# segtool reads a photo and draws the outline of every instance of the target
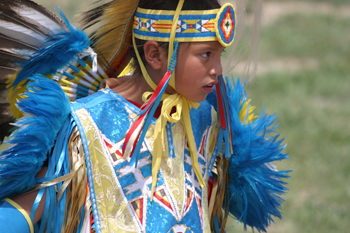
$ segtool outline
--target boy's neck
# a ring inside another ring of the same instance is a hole
[[[135,74],[131,76],[123,76],[125,77],[107,79],[106,81],[109,87],[115,92],[127,99],[140,104],[143,104],[142,95],[146,92],[154,92],[154,91],[148,84],[144,78],[141,74]],[[166,92],[171,94],[176,93],[172,87],[168,86],[166,90]],[[154,80],[157,85],[159,83],[161,79],[158,80]]]
[[[143,93],[149,91],[154,91],[149,87],[147,83],[142,76],[124,76],[126,77],[122,77],[118,78],[112,80],[114,81],[107,82],[111,89],[115,92],[127,99],[140,104],[143,104],[142,97]]]

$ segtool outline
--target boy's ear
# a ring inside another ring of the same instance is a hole
[[[145,59],[147,62],[153,69],[158,70],[162,68],[163,68],[164,65],[167,66],[167,51],[160,46],[157,41],[147,41],[144,45],[144,53]]]

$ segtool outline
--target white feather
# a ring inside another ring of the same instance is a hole
[[[26,17],[32,20],[38,24],[39,24],[44,28],[45,28],[49,31],[49,35],[51,35],[59,33],[64,32],[64,29],[58,24],[53,20],[45,15],[33,9],[27,7],[21,6],[23,7],[13,7],[12,10],[16,11],[18,14],[24,17]]]
[[[9,37],[16,38],[20,38],[20,40],[26,42],[26,43],[36,47],[40,47],[45,41],[46,39],[47,38],[37,33],[32,30],[22,26],[4,21],[0,20],[0,32],[5,35]]]
[[[27,57],[27,60],[30,56],[31,58],[31,55],[37,50],[22,49],[12,49],[13,52],[20,55]]]

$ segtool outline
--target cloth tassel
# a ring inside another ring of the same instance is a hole
[[[124,159],[125,159],[134,155],[134,152],[138,153],[138,150],[135,150],[139,143],[141,147],[144,137],[153,117],[153,115],[160,102],[161,98],[165,91],[165,89],[169,81],[171,76],[171,72],[169,70],[164,76],[161,81],[157,88],[151,97],[145,105],[141,107],[141,111],[140,115],[128,132],[125,139],[122,149]],[[138,156],[133,156],[136,157]]]
[[[164,94],[162,98],[163,102],[161,112],[163,113],[160,117],[156,122],[155,127],[155,132],[154,145],[159,145],[154,147],[153,153],[152,166],[152,189],[151,193],[153,194],[156,185],[157,177],[158,172],[160,167],[162,157],[169,157],[167,148],[165,144],[168,141],[163,136],[166,135],[166,127],[167,122],[175,123],[179,121],[182,116],[191,155],[192,165],[199,182],[202,187],[205,186],[200,168],[198,163],[197,150],[193,135],[189,112],[191,108],[197,109],[200,104],[188,100],[184,97],[178,94],[168,95],[170,94]],[[177,112],[171,113],[174,107],[175,107]]]

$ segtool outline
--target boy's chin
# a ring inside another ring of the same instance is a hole
[[[202,102],[206,99],[207,95],[206,93],[206,95],[196,96],[197,97],[187,98],[187,99],[193,102],[197,102],[198,103]]]

